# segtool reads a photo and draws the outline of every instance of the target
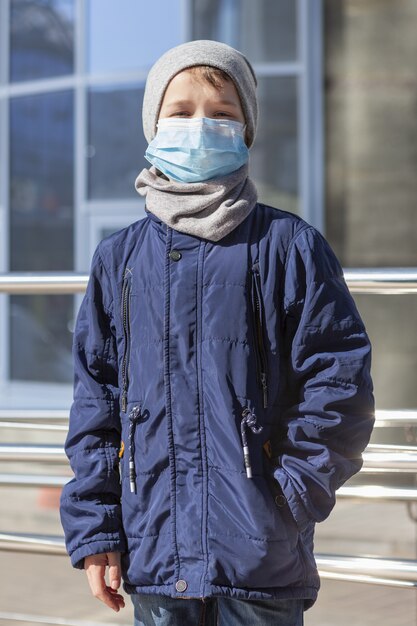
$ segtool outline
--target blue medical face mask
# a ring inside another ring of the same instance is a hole
[[[186,183],[203,181],[227,175],[243,166],[248,160],[249,152],[244,140],[245,125],[240,122],[224,119],[204,118],[163,118],[158,121],[158,130],[156,136],[149,144],[145,154],[146,159],[170,179]]]

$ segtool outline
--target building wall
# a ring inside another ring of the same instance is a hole
[[[416,0],[328,0],[324,3],[325,63],[324,69],[326,165],[326,196],[325,208],[327,236],[345,267],[417,266],[417,260],[417,4]],[[357,300],[368,327],[374,346],[373,372],[379,409],[417,407],[417,388],[414,377],[417,367],[416,296],[361,296]]]
[[[325,5],[325,47],[326,163],[326,213],[327,233],[347,267],[412,266],[417,265],[417,119],[417,2],[413,0],[401,0],[377,2],[373,0],[326,0]]]

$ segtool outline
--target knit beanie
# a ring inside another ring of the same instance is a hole
[[[157,123],[162,102],[166,89],[171,79],[182,70],[199,65],[208,65],[224,71],[233,80],[239,96],[246,123],[246,140],[249,148],[252,144],[256,133],[258,110],[256,92],[257,80],[252,66],[243,54],[226,44],[210,40],[198,40],[185,43],[170,49],[158,59],[149,72],[146,83],[143,102],[142,114],[144,135],[149,144],[157,132]]]

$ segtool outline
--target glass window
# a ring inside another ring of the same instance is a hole
[[[297,78],[288,78],[270,77],[258,79],[259,118],[257,134],[254,144],[250,151],[250,172],[257,186],[260,201],[282,209],[297,213],[299,209],[298,194],[298,173]]]
[[[74,0],[17,0],[11,0],[10,19],[10,81],[20,81],[38,79],[69,74],[73,72],[74,64]]]
[[[26,271],[71,270],[73,266],[73,198],[74,176],[73,170],[74,124],[73,91],[65,91],[11,99],[10,107],[10,271]]]
[[[138,0],[126,0],[116,3],[112,0],[90,0],[86,3],[87,21],[87,66],[90,72],[109,72],[122,69],[150,68],[160,55],[168,49],[180,43],[182,38],[183,4],[182,0],[158,0],[158,2],[138,2]]]
[[[192,4],[193,39],[212,39],[225,42],[240,50],[253,62],[273,62],[294,61],[297,56],[297,34],[296,21],[297,3],[293,0],[232,0],[200,0]]]
[[[138,195],[134,187],[134,181],[141,170],[150,165],[143,157],[146,150],[147,144],[142,131],[142,120],[141,115],[143,95],[143,87],[134,87],[130,86],[123,88],[108,87],[91,89],[88,98],[88,144],[87,148],[88,170],[88,198],[96,200],[100,199],[125,198],[137,199]]]
[[[417,298],[415,294],[401,295],[375,295],[355,294],[355,300],[366,325],[373,346],[372,369],[378,409],[403,409],[409,407],[415,408],[417,404],[417,390],[415,373],[417,369],[417,336],[414,330],[417,317]]]
[[[405,0],[398,2],[376,2],[369,0],[326,0],[325,5],[325,53],[326,155],[326,203],[327,235],[346,266],[415,266],[417,262],[417,213],[416,208],[417,186],[417,123],[416,112],[417,90],[417,1]]]
[[[73,165],[74,159],[73,148],[74,126],[73,91],[66,91],[11,99],[10,107],[10,271],[59,271],[73,269],[73,191],[74,182]],[[10,296],[10,375],[12,379],[39,381],[71,382],[71,335],[69,330],[73,312],[73,296],[66,295]]]
[[[72,383],[73,367],[71,350],[72,344],[72,335],[70,331],[74,323],[74,310],[73,303],[74,295],[19,295],[10,297],[10,378],[14,380],[44,382]]]

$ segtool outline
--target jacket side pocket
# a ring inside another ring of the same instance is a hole
[[[270,441],[269,441],[264,444],[263,453],[265,475],[269,488],[272,497],[278,514],[281,518],[285,526],[288,541],[290,546],[293,548],[299,543],[299,531],[295,519],[294,519],[285,496],[278,481],[274,477],[273,472],[274,464],[271,457]]]

